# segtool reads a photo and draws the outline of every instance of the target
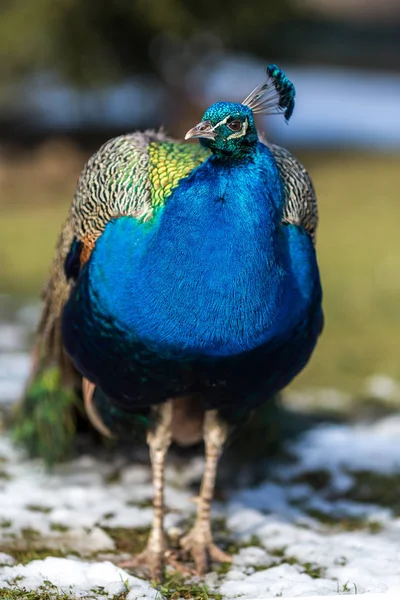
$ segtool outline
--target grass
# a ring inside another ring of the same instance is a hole
[[[37,530],[26,528],[21,531],[21,536],[19,537],[14,536],[8,540],[5,539],[0,542],[0,551],[13,556],[17,563],[26,564],[34,560],[42,560],[50,556],[55,557],[65,557],[67,553],[57,549],[47,547],[41,540],[41,535]],[[72,552],[68,552],[68,554],[72,554]]]
[[[30,504],[26,506],[27,509],[33,512],[37,512],[45,514],[48,514],[52,509],[48,507],[42,506],[40,505]]]
[[[19,564],[25,565],[35,560],[43,560],[48,557],[65,558],[66,553],[53,548],[28,547],[30,545],[20,546],[21,547],[5,544],[0,544],[1,551],[11,555],[16,561]],[[68,554],[72,554],[70,551]]]
[[[115,542],[117,552],[126,552],[132,555],[132,556],[140,553],[144,549],[149,533],[150,528],[131,528],[115,527],[113,528],[103,527],[104,530]]]
[[[40,290],[45,276],[48,271],[53,250],[62,222],[67,217],[69,205],[74,192],[76,181],[86,157],[66,142],[59,142],[55,140],[47,143],[34,152],[24,152],[20,149],[14,154],[4,154],[0,174],[0,209],[1,213],[0,230],[0,291],[23,295],[32,294],[36,295]]]
[[[372,534],[376,534],[381,532],[383,527],[382,523],[375,521],[370,521],[366,518],[349,516],[343,517],[336,516],[329,513],[323,512],[316,509],[305,509],[308,514],[319,522],[336,531],[344,531],[348,532],[359,531],[367,531]]]
[[[333,387],[356,393],[363,390],[366,377],[377,372],[400,379],[400,314],[398,307],[400,292],[400,253],[398,245],[398,224],[400,220],[400,203],[398,199],[399,155],[347,153],[310,153],[300,156],[312,175],[319,199],[320,213],[320,226],[318,234],[318,253],[324,291],[325,329],[312,360],[293,385],[297,388],[320,387]],[[2,216],[0,223],[0,291],[22,295],[37,295],[48,270],[59,229],[66,216],[78,174],[86,156],[60,144],[30,155],[6,162],[0,182],[0,208]]]
[[[186,581],[180,574],[175,574],[173,575],[167,575],[164,582],[156,587],[167,600],[178,600],[182,598],[186,600],[222,600],[221,594],[210,591],[208,587],[204,585]]]
[[[42,586],[36,590],[28,590],[24,588],[15,587],[11,586],[7,588],[0,589],[0,600],[74,600],[77,596],[74,594],[69,594],[61,592],[56,587],[49,582],[46,586]],[[105,598],[109,598],[108,593],[100,594],[101,590],[94,590],[84,597],[87,600],[98,598],[101,594]],[[120,594],[113,596],[113,600],[125,600],[129,592],[127,591]]]
[[[286,548],[285,547],[281,548],[278,548],[274,550],[269,549],[269,553],[278,560],[271,566],[274,567],[283,564],[293,565],[297,565],[301,567],[303,572],[308,575],[313,579],[319,579],[324,577],[326,569],[315,564],[310,562],[303,563],[293,556],[286,556]]]
[[[55,245],[60,226],[66,214],[66,205],[46,206],[34,208],[19,207],[3,211],[1,221],[1,246],[0,250],[1,278],[1,288],[10,293],[37,295],[40,291],[42,283],[47,274],[50,264],[52,253],[52,249]]]
[[[375,471],[351,471],[350,475],[354,479],[354,483],[352,487],[344,496],[359,503],[376,504],[392,509],[395,515],[400,516],[400,475],[396,473],[391,474],[379,473]]]
[[[373,373],[385,373],[396,378],[400,378],[400,365],[398,359],[400,348],[400,315],[398,308],[400,293],[400,253],[398,247],[398,224],[400,217],[400,204],[398,200],[398,181],[399,155],[323,155],[318,159],[312,156],[304,157],[313,177],[320,204],[320,226],[318,234],[318,254],[324,291],[325,329],[312,361],[296,382],[295,387],[318,386],[339,388],[358,393],[363,389],[365,378]]]
[[[43,587],[37,590],[27,590],[24,588],[10,587],[6,588],[0,589],[0,599],[5,600],[71,600],[71,596],[63,593],[59,593],[56,589],[50,588],[50,589]]]

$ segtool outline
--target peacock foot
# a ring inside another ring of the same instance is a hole
[[[125,569],[137,569],[141,571],[152,579],[158,582],[162,581],[164,568],[166,565],[170,565],[174,569],[185,575],[192,575],[193,571],[181,564],[179,561],[178,553],[170,549],[165,549],[155,550],[147,546],[142,552],[128,560],[120,562],[118,566]]]
[[[120,562],[118,566],[125,569],[138,569],[149,575],[152,580],[161,581],[165,562],[166,550],[156,551],[152,550],[147,547],[144,551],[133,557],[125,561]]]
[[[228,563],[232,562],[232,556],[222,550],[217,546],[213,542],[211,531],[207,528],[196,525],[189,531],[189,533],[180,540],[180,544],[184,552],[190,555],[194,561],[196,569],[195,571],[197,575],[204,576],[208,570],[212,561],[223,563]]]

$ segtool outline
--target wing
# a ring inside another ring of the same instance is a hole
[[[134,133],[118,137],[107,142],[87,163],[80,177],[71,210],[71,217],[76,238],[83,243],[83,261],[87,259],[96,241],[110,219],[123,215],[130,215],[142,221],[150,219],[156,210],[164,205],[173,190],[182,178],[186,176],[209,156],[209,152],[198,145],[178,143],[169,138],[162,132],[147,131],[143,133]]]
[[[312,182],[306,170],[303,166],[288,150],[273,144],[265,143],[273,154],[275,159],[283,181],[285,200],[283,222],[301,226],[310,234],[315,244],[317,225],[318,227],[318,209],[316,197]]]

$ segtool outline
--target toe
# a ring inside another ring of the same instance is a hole
[[[153,581],[161,582],[163,576],[163,572],[164,564],[163,555],[157,554],[153,554],[155,555],[150,556],[149,561],[150,576]]]
[[[191,552],[195,565],[196,574],[200,576],[204,576],[207,572],[209,567],[209,556],[207,546],[197,545],[192,547]]]
[[[165,559],[166,563],[172,567],[176,571],[180,573],[185,576],[192,576],[197,574],[195,570],[182,563],[183,558],[182,553],[170,550],[166,552]]]
[[[231,563],[233,559],[231,555],[227,553],[222,550],[217,546],[213,544],[211,544],[209,550],[211,559],[217,562],[222,563]]]
[[[133,557],[130,559],[118,562],[117,565],[119,568],[126,569],[131,569],[140,566],[139,557],[140,556],[135,556],[137,557]]]
[[[126,569],[139,569],[149,574],[151,579],[160,582],[162,579],[164,564],[164,552],[160,553],[151,552],[147,549],[131,559],[118,563],[118,567]]]

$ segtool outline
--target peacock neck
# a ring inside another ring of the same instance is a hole
[[[158,216],[157,233],[153,240],[152,252],[148,254],[149,258],[157,256],[157,261],[170,260],[174,256],[180,255],[180,260],[188,260],[193,253],[193,263],[202,264],[204,268],[211,263],[218,263],[212,267],[221,270],[227,268],[232,269],[237,262],[245,261],[248,273],[256,263],[250,259],[260,252],[270,254],[275,252],[275,241],[280,215],[282,198],[280,184],[273,169],[266,175],[262,168],[262,157],[257,156],[227,160],[215,155],[211,157],[178,187]]]
[[[270,152],[263,144],[259,143],[250,153],[238,156],[213,154],[187,178],[182,181],[158,216],[159,231],[171,236],[175,227],[180,231],[179,239],[183,239],[182,232],[193,233],[198,232],[203,240],[220,236],[224,238],[227,234],[235,236],[247,231],[255,236],[249,244],[265,239],[276,230],[281,218],[283,203],[283,192],[279,175],[275,161]],[[263,227],[261,232],[257,226]]]

